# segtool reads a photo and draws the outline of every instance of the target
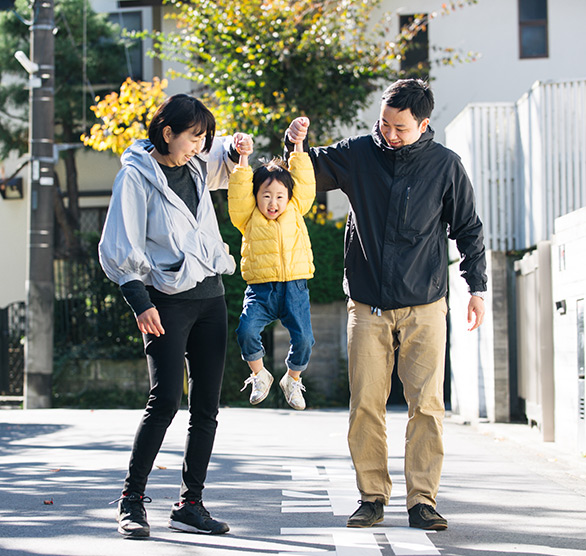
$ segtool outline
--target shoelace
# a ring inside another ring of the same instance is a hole
[[[290,403],[294,395],[298,393],[301,394],[301,392],[306,391],[306,387],[302,384],[301,379],[300,379],[296,381],[293,381],[292,388],[289,396],[287,400]]]
[[[249,384],[252,384],[252,389],[254,390],[256,386],[256,383],[259,379],[258,375],[254,373],[250,373],[252,374],[245,380],[243,388],[239,391],[244,391]]]
[[[202,502],[194,502],[188,501],[183,503],[185,504],[183,505],[188,505],[196,510],[203,518],[207,519],[211,519],[211,515],[208,510],[204,507]]]
[[[121,495],[120,497],[110,502],[109,505],[115,504],[116,503],[126,498],[127,500],[128,498],[130,502],[136,502],[141,501],[144,503],[151,503],[152,499],[148,496],[132,495]]]

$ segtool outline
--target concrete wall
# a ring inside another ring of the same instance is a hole
[[[484,322],[481,327],[473,331],[468,331],[467,308],[470,297],[467,285],[460,275],[459,260],[449,266],[449,301],[451,330],[450,334],[451,388],[452,412],[459,415],[466,421],[475,422],[485,418],[491,422],[508,422],[510,417],[509,348],[508,316],[507,257],[503,252],[488,251],[487,257],[488,291],[485,299],[486,313]]]
[[[582,315],[582,336],[579,335],[579,320],[580,310],[585,311],[584,302],[586,298],[586,207],[555,220],[555,233],[552,244],[552,283],[554,312],[553,327],[555,351],[554,356],[555,402],[555,443],[586,454],[586,427],[584,401],[584,377],[584,360],[583,311]]]
[[[316,386],[326,398],[334,394],[337,388],[344,388],[347,370],[347,337],[346,328],[347,318],[346,303],[342,301],[325,304],[311,304],[311,317],[315,343],[308,368],[304,373],[303,377],[310,377],[311,384]],[[277,321],[273,334],[273,355],[275,376],[279,379],[286,369],[285,361],[289,348],[290,337],[288,331]]]
[[[551,242],[541,242],[535,250],[524,255],[522,259],[515,262],[516,280],[517,363],[518,397],[524,402],[526,415],[529,425],[538,427],[544,441],[555,441],[554,383],[553,359],[554,355],[551,272]]]

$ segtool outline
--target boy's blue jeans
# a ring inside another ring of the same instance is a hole
[[[290,333],[290,347],[286,360],[287,368],[293,371],[304,371],[308,365],[314,341],[311,324],[309,292],[306,279],[286,282],[272,282],[248,285],[246,289],[240,321],[236,332],[243,359],[247,361],[255,361],[264,357],[265,351],[261,339],[261,332],[269,324],[278,319]]]

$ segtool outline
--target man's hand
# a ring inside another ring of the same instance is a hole
[[[166,333],[161,323],[160,316],[157,309],[153,307],[151,307],[136,317],[138,327],[141,333],[146,334],[152,334],[158,337]]]
[[[295,144],[303,144],[306,137],[310,121],[308,117],[298,117],[292,121],[287,131],[287,134],[290,141]]]
[[[482,323],[484,318],[485,312],[484,300],[478,296],[472,295],[469,302],[468,306],[467,319],[469,326],[468,330],[470,331],[474,330],[479,327]]]

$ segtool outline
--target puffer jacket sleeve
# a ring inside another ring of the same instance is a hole
[[[312,163],[308,154],[304,152],[294,152],[290,154],[289,164],[289,168],[295,183],[291,202],[295,203],[300,214],[304,215],[312,208],[316,193],[316,185],[315,176]]]
[[[250,166],[245,167],[238,165],[234,170],[229,179],[228,198],[228,207],[231,220],[234,226],[244,235],[246,226],[252,215],[256,206],[256,201],[253,194],[253,187],[252,180],[253,174]]]
[[[206,184],[209,190],[227,189],[228,185],[228,180],[236,164],[229,156],[232,143],[232,136],[227,136],[223,137],[215,137],[210,151],[207,156],[207,176]]]
[[[151,266],[145,254],[147,209],[148,195],[147,191],[138,172],[132,168],[123,168],[118,174],[114,183],[109,207],[98,248],[100,264],[108,278],[118,284],[122,285],[133,280],[142,280],[151,271]]]

